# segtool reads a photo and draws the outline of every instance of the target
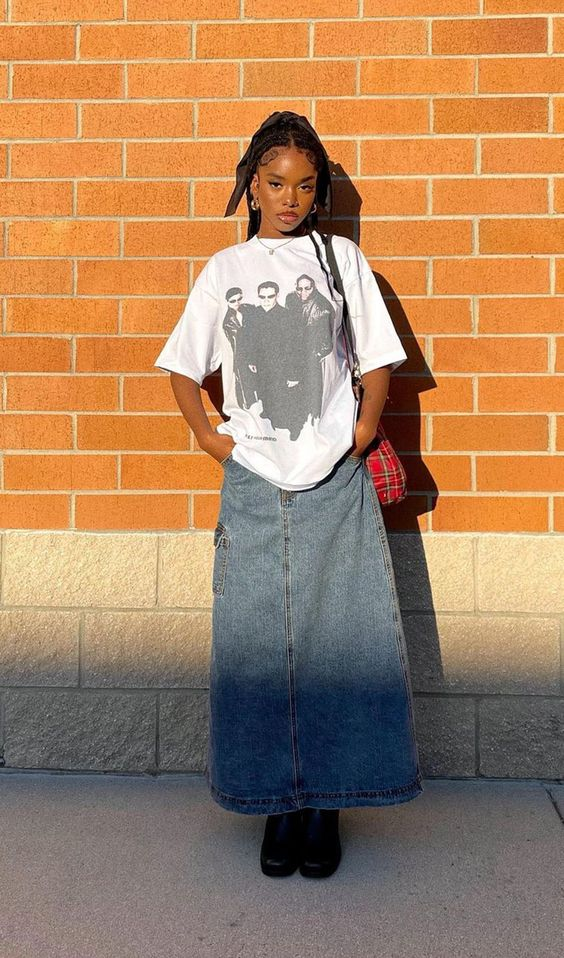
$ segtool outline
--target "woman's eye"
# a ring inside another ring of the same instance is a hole
[[[313,186],[305,184],[302,188],[309,192],[313,190]],[[281,186],[281,184],[280,183],[270,182],[269,180],[269,185],[272,186]]]

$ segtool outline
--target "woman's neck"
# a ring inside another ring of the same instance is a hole
[[[292,239],[302,237],[307,235],[309,231],[307,229],[303,229],[299,232],[295,231],[291,231],[286,233],[280,232],[269,232],[259,227],[259,231],[255,235],[260,239]]]

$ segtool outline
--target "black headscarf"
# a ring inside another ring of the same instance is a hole
[[[224,217],[231,215],[235,212],[246,189],[249,158],[257,137],[264,129],[278,124],[286,118],[291,118],[294,122],[312,135],[320,144],[324,160],[323,165],[317,176],[315,200],[321,205],[328,215],[331,215],[332,199],[332,186],[328,155],[316,132],[305,116],[297,114],[291,111],[276,111],[269,115],[253,135],[246,151],[240,160],[236,168],[236,183],[224,213]],[[247,204],[250,217],[250,200],[247,194]]]

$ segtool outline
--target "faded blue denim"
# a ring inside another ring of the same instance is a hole
[[[213,799],[228,810],[249,814],[270,814],[310,807],[331,808],[390,805],[411,800],[423,791],[416,743],[408,660],[389,547],[379,501],[364,459],[347,456],[338,461],[329,475],[311,489],[287,492],[245,468],[230,454],[225,460],[220,511],[214,537],[212,640],[209,703],[209,742],[206,778]]]

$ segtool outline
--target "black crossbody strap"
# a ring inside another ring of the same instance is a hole
[[[352,374],[355,364],[355,352],[352,340],[349,312],[342,279],[337,262],[332,244],[332,234],[321,234],[326,250],[327,258],[334,280],[336,289],[341,295],[343,299],[343,313],[342,322],[345,339],[345,345],[347,352],[348,363]]]

